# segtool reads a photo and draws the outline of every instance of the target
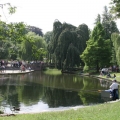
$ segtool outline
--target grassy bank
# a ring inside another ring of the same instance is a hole
[[[46,74],[52,75],[56,75],[61,74],[61,70],[55,69],[47,69],[43,72]]]
[[[120,116],[119,112],[120,108],[120,102],[118,101],[119,102],[111,103],[107,103],[93,106],[82,108],[76,110],[72,109],[74,110],[70,110],[57,112],[48,112],[33,114],[19,114],[15,116],[4,117],[0,117],[0,120],[120,120]]]
[[[119,83],[120,81],[120,73],[116,73],[112,72],[110,74],[112,77],[115,73],[116,77],[116,78],[111,77],[113,78],[107,78],[106,76],[98,75],[100,74],[95,74],[94,76],[102,78],[105,78],[106,80],[106,78],[110,80],[114,80],[115,78]]]

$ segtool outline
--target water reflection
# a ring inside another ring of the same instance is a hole
[[[14,106],[18,107],[22,110],[20,110],[21,113],[26,112],[38,112],[43,111],[52,110],[55,108],[62,108],[74,106],[81,106],[99,103],[104,102],[100,97],[100,92],[99,94],[98,90],[103,90],[108,89],[110,83],[106,81],[88,77],[82,77],[78,75],[60,74],[62,75],[47,75],[43,73],[38,71],[38,72],[29,73],[29,74],[20,75],[16,75],[0,76],[0,102],[2,106],[4,106],[7,112],[11,112],[11,107]]]

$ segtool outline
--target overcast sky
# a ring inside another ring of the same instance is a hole
[[[53,22],[57,19],[62,23],[64,22],[69,23],[77,27],[81,24],[84,23],[91,29],[93,29],[95,20],[98,14],[102,14],[104,10],[104,6],[110,7],[109,6],[109,4],[111,0],[28,0],[0,0],[0,3],[6,3],[8,2],[17,7],[17,10],[15,14],[11,16],[7,14],[5,8],[0,10],[0,14],[2,14],[2,18],[1,19],[7,22],[23,22],[28,25],[35,26],[41,28],[43,32],[44,33],[48,31],[52,31],[53,27]],[[118,28],[120,29],[119,26]]]

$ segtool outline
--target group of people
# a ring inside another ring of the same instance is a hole
[[[116,78],[116,77],[115,73],[112,77],[111,75],[108,68],[102,68],[104,69],[100,70],[100,75],[105,76],[105,74],[107,78]]]
[[[1,60],[0,63],[0,72],[4,72],[5,70],[5,65],[6,65],[4,60]]]

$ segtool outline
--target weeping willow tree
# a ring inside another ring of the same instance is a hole
[[[86,47],[86,42],[89,38],[89,29],[87,25],[86,24],[82,24],[77,27],[79,28],[76,28],[77,38],[78,40],[76,45],[77,45],[80,52],[80,56]]]
[[[58,62],[60,63],[61,67],[64,67],[64,69],[71,67],[74,67],[76,64],[77,63],[73,61],[75,61],[75,55],[77,55],[73,52],[70,56],[69,53],[70,55],[72,49],[74,52],[76,48],[78,51],[78,58],[80,53],[77,47],[77,36],[76,32],[73,32],[68,30],[64,30],[59,37],[58,44],[58,48],[56,52],[56,54],[58,54],[60,55],[56,57],[58,57]],[[79,62],[80,64],[80,61]]]
[[[117,33],[113,33],[111,37],[113,44],[114,49],[112,50],[114,50],[112,56],[112,63],[115,65],[120,65],[120,35]]]
[[[21,58],[24,60],[40,60],[41,56],[41,55],[45,57],[46,51],[45,53],[46,49],[46,43],[42,37],[38,35],[34,34],[36,33],[30,32],[26,35],[26,39],[22,42],[21,47]],[[42,57],[41,61],[43,59]]]
[[[50,44],[50,47],[48,47],[52,50],[50,50],[52,53],[54,57],[52,58],[54,59],[52,59],[55,64],[55,67],[57,67],[57,59],[56,52],[58,47],[57,43],[58,45],[58,39],[62,31],[62,23],[57,20],[56,19],[53,25],[53,31],[52,40]]]
[[[67,51],[65,62],[65,68],[68,68],[66,67],[71,68],[75,66],[75,65],[78,66],[80,65],[80,56],[79,58],[80,51],[71,43],[68,48]]]
[[[54,61],[57,68],[63,69],[64,67],[64,71],[66,69],[72,68],[76,66],[79,66],[81,62],[80,55],[84,50],[86,46],[86,42],[89,38],[89,31],[87,25],[83,24],[79,26],[78,27],[78,28],[70,24],[64,23],[63,24],[57,20],[56,20],[53,25],[53,31],[52,38],[48,46],[49,50],[54,56]]]

